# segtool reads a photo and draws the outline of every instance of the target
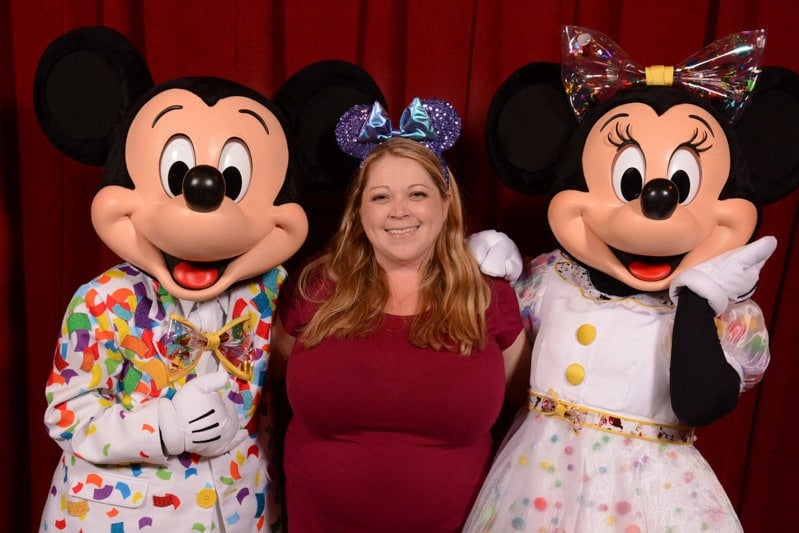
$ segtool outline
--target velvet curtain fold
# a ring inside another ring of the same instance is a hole
[[[313,61],[334,58],[358,63],[372,74],[384,92],[391,114],[399,111],[415,96],[444,98],[452,103],[464,119],[464,134],[448,159],[464,192],[470,231],[494,227],[509,234],[527,256],[546,251],[552,246],[543,213],[544,199],[520,195],[501,184],[490,169],[484,147],[485,114],[492,96],[502,81],[518,67],[535,60],[559,61],[560,25],[579,24],[607,33],[641,64],[675,64],[717,37],[745,29],[764,28],[769,32],[765,63],[799,70],[799,13],[792,0],[678,0],[664,1],[448,0],[218,0],[214,2],[138,0],[12,0],[0,4],[0,214],[0,375],[3,393],[0,416],[6,435],[1,441],[0,481],[5,488],[0,514],[19,531],[35,531],[59,450],[43,431],[44,391],[63,311],[76,288],[119,260],[96,238],[89,219],[89,207],[101,171],[63,158],[38,129],[32,105],[32,84],[37,61],[50,40],[74,27],[103,24],[123,32],[144,52],[156,83],[184,75],[215,75],[229,78],[271,95],[290,74]],[[799,297],[799,247],[795,242],[799,196],[795,194],[765,209],[760,233],[777,235],[780,247],[764,269],[756,297],[770,324],[772,364],[760,386],[742,396],[736,411],[710,427],[699,430],[699,446],[724,484],[748,531],[779,531],[792,521],[793,502],[786,486],[799,477],[799,431],[791,407],[793,382],[799,371],[792,331],[799,317],[792,299]],[[328,238],[337,219],[341,196],[310,193],[305,197],[312,229],[304,254],[314,251]]]

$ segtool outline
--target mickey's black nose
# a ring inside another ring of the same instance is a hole
[[[678,204],[679,198],[679,193],[675,184],[670,180],[662,178],[658,178],[647,182],[643,188],[640,199],[643,213],[646,217],[656,220],[661,220],[669,218],[674,212]]]
[[[220,205],[225,196],[225,180],[221,173],[214,167],[207,165],[199,165],[190,169],[186,174],[183,180],[182,187],[186,203],[192,210],[200,212],[208,212],[216,210]]]

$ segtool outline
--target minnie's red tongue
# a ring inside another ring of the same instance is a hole
[[[215,267],[201,268],[184,261],[177,264],[173,270],[173,276],[181,285],[189,289],[197,290],[206,288],[214,284],[219,279],[219,270]]]
[[[672,267],[667,264],[651,264],[635,261],[628,266],[629,271],[637,278],[643,281],[658,281],[666,278],[672,271]]]

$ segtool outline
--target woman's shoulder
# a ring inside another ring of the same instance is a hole
[[[314,261],[303,264],[289,273],[280,293],[280,301],[292,306],[307,306],[316,307],[332,295],[335,288],[335,282],[326,274],[322,265]]]
[[[521,317],[516,293],[508,280],[487,276],[483,276],[491,291],[491,300],[486,311],[486,317],[489,335],[494,334],[499,335],[504,339],[501,344],[503,349],[511,344],[522,329]]]
[[[511,287],[510,282],[502,278],[495,277],[484,274],[482,274],[482,277],[493,293],[500,292],[506,289],[510,289]]]
[[[324,300],[330,297],[336,286],[336,284],[327,273],[323,265],[319,263],[313,263],[307,265],[302,271],[302,275],[298,282],[302,284],[302,288],[307,296],[314,300]]]
[[[504,279],[485,275],[483,277],[491,292],[491,303],[496,306],[508,301],[515,302],[516,298],[515,292],[510,282]]]
[[[320,306],[332,293],[335,286],[334,282],[324,275],[322,271],[309,264],[301,268],[294,269],[289,275],[279,294],[277,309],[281,321],[288,332],[296,337],[300,327],[308,322]]]

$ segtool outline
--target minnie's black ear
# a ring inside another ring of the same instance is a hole
[[[34,82],[34,104],[37,118],[41,128],[54,145],[66,155],[85,164],[102,165],[108,152],[113,130],[132,101],[153,86],[152,78],[144,59],[126,37],[106,27],[88,27],[74,30],[56,39],[47,47],[38,64]]]
[[[502,181],[508,186],[525,194],[544,194],[548,192],[554,178],[555,168],[577,124],[576,118],[569,104],[562,85],[559,63],[535,62],[518,69],[500,86],[492,100],[487,116],[486,135],[487,149],[491,163]]]
[[[736,135],[752,175],[752,185],[760,205],[772,203],[786,196],[799,187],[799,75],[792,71],[781,67],[764,67],[741,115],[735,124]]]
[[[309,192],[326,194],[340,191],[347,187],[360,161],[343,153],[335,140],[335,127],[342,114],[356,104],[371,104],[378,101],[385,106],[384,98],[377,84],[367,72],[355,64],[338,60],[325,60],[308,65],[289,78],[276,93],[273,100],[283,111],[297,140],[300,150],[299,162],[305,188]]]

